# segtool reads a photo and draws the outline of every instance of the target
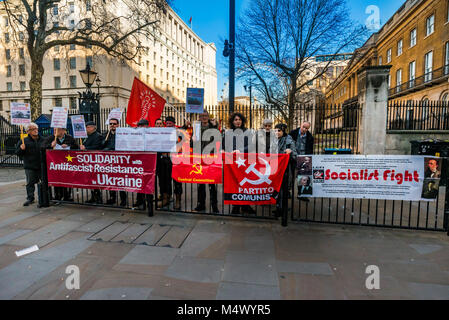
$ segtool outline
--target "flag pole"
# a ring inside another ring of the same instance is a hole
[[[185,121],[189,121],[184,115],[173,106],[169,103],[166,102],[166,105],[173,109],[175,111],[183,117]]]

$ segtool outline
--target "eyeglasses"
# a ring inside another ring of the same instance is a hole
[[[119,124],[117,123],[109,123],[109,125],[116,126]]]

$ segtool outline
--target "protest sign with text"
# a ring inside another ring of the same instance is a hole
[[[16,125],[22,125],[20,126],[28,125],[31,121],[31,115],[30,104],[28,103],[11,102],[10,105],[11,120],[11,124]]]
[[[52,113],[51,127],[54,128],[65,128],[67,127],[68,109],[67,107],[54,107]]]

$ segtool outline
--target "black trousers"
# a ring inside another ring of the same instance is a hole
[[[35,197],[34,196],[35,188],[35,184],[39,183],[39,182],[41,178],[41,171],[39,170],[25,169],[26,179],[26,184],[27,200],[34,201]]]
[[[53,197],[57,200],[63,200],[61,199],[67,200],[71,198],[71,190],[73,189],[62,187],[55,187],[54,189],[55,193],[55,197]]]
[[[127,199],[127,193],[125,191],[121,191],[119,192],[120,196],[120,200],[123,201]],[[109,191],[110,198],[115,200],[116,198],[117,192],[115,191]]]
[[[204,207],[206,200],[206,185],[204,184],[199,184],[198,187],[198,204],[203,205]],[[216,185],[213,184],[209,184],[210,201],[212,206],[217,205],[217,192]]]
[[[169,157],[165,157],[160,159],[160,165],[159,169],[157,173],[158,174],[159,186],[161,194],[166,193],[170,195],[172,194],[172,180],[174,185],[174,194],[182,194],[182,184],[172,179],[172,163]]]

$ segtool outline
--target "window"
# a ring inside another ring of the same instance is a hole
[[[76,76],[70,76],[70,88],[76,88],[77,86]]]
[[[54,85],[55,89],[57,89],[61,88],[61,81],[60,77],[54,77]]]
[[[58,7],[59,6],[55,5],[53,7],[53,15],[58,15]]]
[[[434,32],[434,15],[432,15],[426,19],[426,37]]]
[[[54,70],[56,71],[60,70],[60,59],[56,58],[54,58]]]
[[[59,52],[59,45],[56,45],[54,48],[55,53],[56,52]]]
[[[57,107],[62,107],[62,98],[54,98],[54,106]]]
[[[429,51],[425,56],[425,77],[424,81],[427,82],[432,80],[432,76],[433,60],[433,51]]]
[[[403,41],[402,39],[398,41],[397,46],[397,56],[400,56],[402,53]]]
[[[93,64],[93,60],[92,56],[86,56],[86,65],[89,64],[92,68]]]
[[[3,102],[4,101],[0,100],[0,111],[3,111]]]
[[[77,107],[76,97],[70,97],[69,100],[69,108],[72,109],[76,109]]]
[[[23,16],[21,15],[19,15],[18,18],[19,23],[23,23]]]
[[[19,75],[21,76],[25,76],[25,64],[20,64],[19,67]]]
[[[6,76],[9,77],[11,77],[12,72],[11,71],[11,65],[7,65],[6,68],[7,72]]]
[[[9,33],[5,33],[5,42],[8,43],[9,43],[10,40]]]
[[[76,49],[76,45],[75,44],[71,44],[70,46],[70,50],[75,50]]]
[[[23,32],[19,32],[19,40],[22,41],[24,40],[24,33]]]
[[[416,67],[416,63],[415,61],[411,61],[409,65],[409,88],[410,88],[414,87],[415,83]]]
[[[416,39],[417,33],[416,28],[414,29],[410,32],[410,47],[412,47],[416,45]]]
[[[22,59],[24,59],[24,49],[23,48],[19,48],[19,57]]]
[[[8,16],[7,18],[5,15],[4,20],[4,24],[6,28],[9,24]]]
[[[70,1],[69,6],[70,13],[74,13],[75,9],[75,6],[73,2],[71,2]]]
[[[387,63],[390,63],[391,61],[391,48],[387,50]]]
[[[21,81],[20,84],[20,89],[21,91],[25,91],[26,89],[26,83],[23,81]]]
[[[91,1],[90,0],[86,0],[86,11],[91,11]]]
[[[72,29],[76,28],[75,27],[75,20],[70,20],[69,28]]]
[[[88,30],[92,29],[92,23],[90,19],[86,19],[85,22],[85,28]]]
[[[54,22],[53,24],[53,28],[58,28],[59,27],[59,23],[58,22]],[[59,30],[58,30],[54,32],[57,34],[59,34]]]
[[[70,69],[76,69],[76,57],[71,57],[69,61],[70,61]]]
[[[445,47],[445,57],[444,70],[444,74],[447,75],[449,74],[449,42],[446,42]]]
[[[402,81],[402,70],[400,69],[398,69],[396,73],[396,92],[400,92],[401,86],[400,88]]]
[[[10,49],[7,49],[5,50],[6,60],[9,60],[11,57],[10,53]]]
[[[12,82],[8,82],[6,83],[7,89],[7,91],[12,91]]]
[[[389,73],[387,76],[387,83],[389,89],[391,85],[391,77]]]

